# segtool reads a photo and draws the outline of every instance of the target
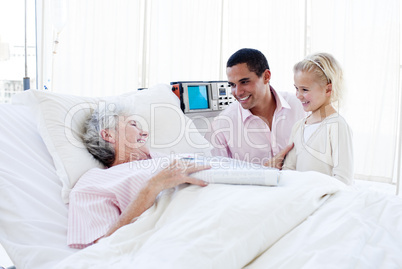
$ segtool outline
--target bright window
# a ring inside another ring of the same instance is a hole
[[[36,66],[35,9],[35,1],[27,1],[27,33],[25,38],[25,0],[16,0],[10,1],[4,0],[0,0],[0,103],[9,103],[12,95],[23,90],[23,78],[27,75],[30,79],[30,88],[36,88]],[[25,65],[25,57],[27,61],[27,65]],[[25,39],[27,45],[25,50]]]

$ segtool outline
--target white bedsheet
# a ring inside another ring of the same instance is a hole
[[[0,152],[0,242],[7,252],[17,269],[31,269],[52,268],[54,264],[77,251],[66,246],[67,207],[60,198],[61,185],[60,181],[56,175],[52,160],[37,130],[31,115],[26,107],[7,105],[0,105],[0,124],[1,128],[0,139],[1,143]]]
[[[240,268],[244,266],[251,268],[296,268],[365,268],[402,268],[402,198],[363,190],[340,190],[339,182],[314,174],[287,171],[277,187],[251,186],[211,185],[205,188],[194,186],[181,186],[177,192],[166,192],[157,204],[148,211],[136,222],[123,228],[110,237],[82,251],[71,249],[66,246],[67,208],[60,198],[61,183],[56,174],[52,159],[37,131],[31,115],[26,107],[6,105],[0,105],[0,141],[0,241],[18,269],[49,269],[60,263],[56,268],[134,268],[133,264],[140,268]],[[335,193],[323,197],[327,193]]]
[[[247,268],[252,269],[260,268],[264,269],[313,268],[339,268],[346,269],[350,268],[373,269],[393,269],[402,268],[402,199],[398,197],[369,191],[353,191],[340,191],[332,196],[313,214],[304,222],[285,236]]]
[[[135,222],[119,230],[112,236],[69,257],[55,268],[174,268],[242,268],[291,230],[302,222],[326,201],[328,196],[342,188],[343,184],[333,178],[314,172],[303,172],[285,171],[281,177],[278,187],[247,186],[212,184],[204,188],[196,186],[186,186],[175,192],[167,192],[162,195],[156,206],[152,207]]]

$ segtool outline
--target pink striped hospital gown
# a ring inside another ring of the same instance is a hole
[[[93,168],[84,174],[79,180],[73,189],[70,194],[68,226],[68,237],[67,242],[70,247],[75,248],[84,248],[92,244],[96,240],[106,234],[110,226],[117,220],[121,213],[135,197],[145,182],[158,172],[169,163],[169,158],[161,154],[152,153],[152,159],[127,163],[119,165],[106,169]]]

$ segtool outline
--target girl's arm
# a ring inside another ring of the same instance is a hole
[[[331,136],[332,156],[334,165],[333,172],[333,176],[346,184],[350,185],[353,184],[354,178],[354,155],[353,150],[352,131],[344,119],[340,115],[337,123],[331,130]]]

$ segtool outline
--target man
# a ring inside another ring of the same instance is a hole
[[[244,48],[233,54],[228,61],[226,70],[229,84],[237,101],[228,106],[212,123],[211,143],[214,147],[212,155],[224,156],[254,163],[263,164],[280,168],[285,155],[292,147],[288,143],[292,128],[295,122],[304,117],[305,113],[300,102],[294,94],[277,92],[270,85],[271,74],[266,57],[259,50]],[[274,158],[279,158],[279,162],[271,163]]]

